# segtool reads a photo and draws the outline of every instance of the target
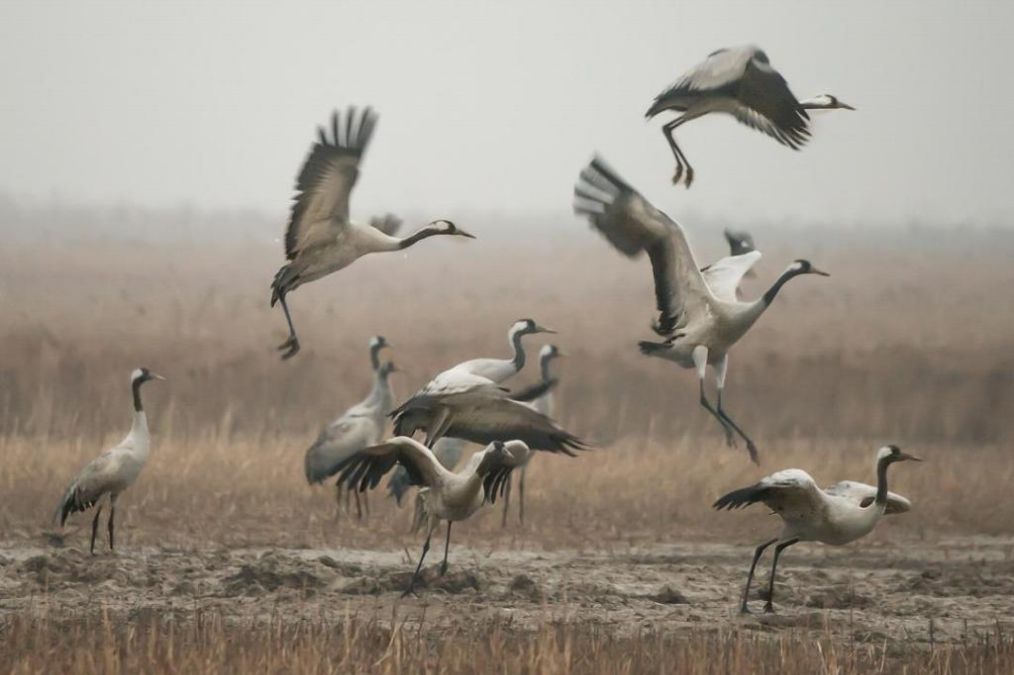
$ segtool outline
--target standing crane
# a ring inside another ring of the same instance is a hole
[[[728,113],[747,126],[761,131],[794,150],[800,149],[810,137],[808,109],[855,109],[827,93],[800,102],[795,98],[781,74],[771,66],[767,55],[757,46],[742,46],[717,50],[709,55],[705,60],[681,76],[678,81],[657,96],[645,114],[648,120],[665,111],[675,111],[683,114],[661,127],[676,161],[673,183],[678,185],[685,174],[685,184],[688,189],[693,181],[694,171],[672,134],[682,124],[714,112]]]
[[[841,546],[868,535],[883,515],[910,511],[911,505],[908,499],[888,491],[887,472],[889,466],[897,462],[922,460],[903,452],[894,444],[879,449],[876,455],[877,487],[851,481],[843,481],[822,491],[809,474],[801,469],[789,469],[773,473],[751,486],[730,492],[717,500],[713,506],[716,510],[741,508],[759,502],[763,503],[783,520],[782,534],[759,545],[755,550],[741,604],[740,613],[749,613],[748,604],[750,587],[756,566],[764,550],[776,543],[772,566],[765,612],[774,613],[773,596],[776,569],[779,556],[784,549],[801,541],[815,541],[834,546]]]
[[[513,400],[524,402],[535,410],[548,418],[555,419],[555,404],[553,390],[559,381],[551,375],[550,363],[557,358],[566,355],[553,344],[547,344],[542,347],[539,354],[541,381],[527,390],[511,393]],[[518,484],[519,509],[518,514],[520,523],[524,524],[525,500],[525,483],[528,468],[533,455],[529,454],[520,467],[520,474]],[[508,485],[504,495],[502,519],[501,526],[506,526],[513,480]]]
[[[374,381],[371,391],[364,400],[345,411],[342,415],[322,429],[316,441],[307,449],[304,459],[305,476],[309,484],[318,484],[335,475],[339,463],[354,453],[379,442],[384,436],[388,414],[393,406],[393,395],[389,382],[389,375],[397,370],[393,362],[379,363],[379,351],[389,345],[382,336],[376,336],[369,342],[370,358],[374,371]],[[359,495],[355,494],[357,513],[361,518],[362,512]]]
[[[271,307],[280,301],[289,329],[289,338],[278,347],[283,359],[289,359],[299,351],[300,346],[286,300],[287,294],[304,284],[342,269],[366,254],[403,250],[428,237],[439,235],[474,237],[447,220],[434,221],[406,237],[392,236],[399,222],[391,216],[373,220],[375,225],[354,223],[350,218],[350,196],[359,174],[359,167],[379,117],[368,107],[360,113],[352,106],[342,116],[337,110],[332,115],[330,139],[323,127],[319,128],[319,140],[313,144],[298,177],[292,210],[285,236],[285,252],[288,262],[279,269],[272,283]]]
[[[743,276],[762,255],[757,251],[725,258],[701,271],[681,226],[651,204],[597,157],[581,173],[575,191],[575,212],[588,216],[590,223],[620,252],[631,258],[647,252],[653,269],[657,309],[661,312],[653,329],[664,338],[663,342],[640,341],[641,353],[672,361],[683,367],[696,369],[699,381],[700,403],[724,428],[728,445],[735,445],[734,432],[745,441],[752,461],[758,462],[756,445],[723,409],[723,394],[728,366],[728,351],[754,324],[769,307],[785,283],[798,276],[809,274],[829,276],[806,260],[795,260],[758,300],[743,303],[736,297],[736,290]],[[704,381],[709,364],[714,368],[717,388],[717,408],[712,406],[705,394]]]
[[[92,523],[90,551],[93,555],[103,497],[108,494],[110,511],[107,525],[110,550],[114,550],[115,508],[119,495],[133,484],[148,460],[150,449],[150,436],[146,414],[142,405],[141,388],[144,383],[153,380],[165,380],[165,378],[145,368],[138,368],[131,373],[131,385],[133,400],[133,418],[131,428],[125,438],[113,448],[107,450],[87,464],[78,474],[66,490],[56,511],[61,529],[70,514],[84,511],[97,505]]]

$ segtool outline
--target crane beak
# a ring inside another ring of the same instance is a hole
[[[902,452],[897,456],[899,460],[905,460],[921,462],[923,461],[922,459],[906,453]]]
[[[816,274],[821,276],[828,277],[830,276],[830,274],[824,271],[818,269],[814,267],[811,267],[810,272],[812,274]]]
[[[536,332],[543,333],[553,334],[557,334],[557,331],[549,328],[536,325]]]
[[[470,233],[467,232],[458,227],[455,233],[456,235],[472,239],[476,239],[476,237]]]
[[[162,381],[166,381],[167,378],[156,373],[152,372],[149,371],[149,374],[152,379],[154,379]]]
[[[850,110],[855,112],[856,108],[843,102],[839,101],[838,104],[840,108]]]

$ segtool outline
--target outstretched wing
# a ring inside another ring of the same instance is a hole
[[[845,480],[823,490],[829,495],[846,498],[864,508],[872,504],[876,497],[877,487],[859,482]],[[911,502],[903,496],[892,492],[888,492],[885,514],[899,514],[911,510]]]
[[[734,98],[736,105],[732,112],[739,122],[765,133],[793,149],[798,149],[807,142],[810,135],[808,124],[809,117],[790,90],[785,80],[768,62],[766,58],[761,59],[756,55],[747,62]]]
[[[683,230],[678,224],[653,206],[603,162],[597,156],[581,173],[575,189],[574,211],[588,217],[593,227],[603,234],[617,250],[632,258],[647,251],[653,270],[657,308],[660,313],[655,331],[663,335],[670,334],[704,312],[711,296]]]
[[[375,442],[381,431],[373,418],[365,415],[348,415],[340,418],[323,429],[315,442],[307,449],[304,460],[305,473],[308,483],[313,484],[322,482],[336,473],[341,462]]]
[[[787,469],[767,476],[754,485],[730,492],[717,500],[712,506],[716,509],[738,509],[761,501],[783,517],[790,518],[795,513],[819,511],[825,507],[819,489],[811,477],[804,471],[797,469]]]
[[[377,116],[369,107],[358,114],[355,107],[350,107],[343,114],[336,111],[332,114],[330,139],[324,127],[318,129],[319,139],[312,147],[298,176],[293,206],[285,238],[286,258],[293,259],[303,250],[334,241],[348,224],[350,195],[359,174],[359,166],[376,125]]]
[[[662,111],[674,106],[678,109],[686,109],[686,98],[697,98],[702,94],[711,94],[730,93],[734,85],[742,76],[750,59],[759,51],[756,47],[747,46],[721,49],[711,53],[706,59],[683,74],[676,82],[656,96],[646,115],[650,118]]]
[[[752,251],[741,255],[728,256],[717,261],[701,270],[704,279],[713,294],[717,299],[729,302],[734,302],[738,300],[737,291],[743,277],[761,257],[761,253],[757,251]]]
[[[380,444],[365,448],[339,463],[337,469],[338,476],[337,483],[338,487],[362,492],[376,487],[382,478],[398,464],[406,469],[410,485],[432,486],[436,484],[442,472],[446,472],[429,449],[420,443],[408,437],[398,436],[390,439]]]

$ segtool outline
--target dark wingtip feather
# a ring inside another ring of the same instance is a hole
[[[763,500],[766,489],[759,484],[756,484],[748,487],[735,490],[724,495],[714,502],[713,507],[717,510],[733,510],[745,507]]]

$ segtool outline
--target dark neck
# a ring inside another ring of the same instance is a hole
[[[521,340],[524,334],[524,331],[518,331],[511,336],[511,341],[514,352],[513,363],[516,371],[520,371],[524,366],[526,362],[526,357],[524,349],[522,345]]]
[[[380,366],[379,355],[381,348],[378,344],[371,347],[370,352],[370,357],[372,368],[374,372],[378,371]]]
[[[134,411],[142,413],[143,409],[140,391],[143,380],[141,379],[136,379],[132,384],[133,399]]]
[[[407,248],[424,239],[441,233],[440,231],[434,228],[428,226],[422,228],[410,235],[400,240],[398,247],[401,249]]]
[[[802,273],[797,270],[787,270],[780,276],[768,290],[764,293],[763,298],[764,303],[769,306],[773,301],[785,283],[792,278]]]
[[[887,470],[890,463],[886,457],[877,462],[877,491],[875,501],[877,506],[886,508],[888,491]]]
[[[550,370],[549,369],[549,365],[552,359],[548,357],[544,358],[540,361],[541,370],[541,374],[543,382],[548,382],[551,378]]]

